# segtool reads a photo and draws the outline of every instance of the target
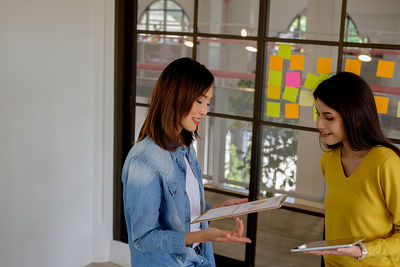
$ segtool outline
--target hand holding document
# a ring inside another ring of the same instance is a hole
[[[211,221],[231,217],[267,210],[279,208],[283,205],[285,199],[286,199],[287,195],[282,195],[273,197],[254,201],[238,204],[236,205],[226,206],[209,210],[191,222],[196,223],[204,221]]]

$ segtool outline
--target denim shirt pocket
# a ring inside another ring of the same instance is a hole
[[[177,196],[177,183],[175,182],[166,182],[167,188],[168,186],[168,191],[169,191],[172,197],[176,198]]]

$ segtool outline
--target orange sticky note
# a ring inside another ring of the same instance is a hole
[[[267,98],[274,99],[280,99],[281,88],[280,84],[278,87],[278,85],[268,84],[267,93]]]
[[[290,60],[290,69],[295,70],[304,70],[304,55],[291,55]]]
[[[361,60],[355,59],[346,59],[345,64],[345,70],[346,72],[350,72],[355,74],[360,75],[361,67]]]
[[[395,62],[380,60],[379,59],[378,64],[376,76],[379,77],[392,78],[395,64]]]
[[[317,61],[317,73],[331,73],[332,71],[332,58],[318,58]]]
[[[269,66],[270,70],[282,70],[283,66],[283,58],[281,58],[277,56],[271,55],[270,58]]]
[[[388,109],[389,98],[388,97],[374,96],[375,101],[378,113],[386,114]]]
[[[299,117],[299,104],[295,103],[286,103],[285,106],[285,118],[293,118],[298,119]]]

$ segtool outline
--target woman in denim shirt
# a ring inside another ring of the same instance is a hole
[[[228,200],[219,205],[211,206],[205,203],[204,196],[204,191],[199,164],[192,143],[197,136],[197,127],[202,119],[207,113],[207,108],[212,97],[214,77],[203,65],[189,58],[182,58],[174,61],[167,66],[161,74],[155,86],[147,116],[139,135],[138,142],[133,146],[126,159],[122,173],[124,207],[131,257],[132,266],[216,266],[210,241],[233,242],[251,242],[248,238],[242,237],[244,226],[240,219],[236,217],[236,229],[232,232],[209,227],[207,222],[193,224],[189,223],[206,210],[212,208],[231,205],[246,202],[247,199]]]

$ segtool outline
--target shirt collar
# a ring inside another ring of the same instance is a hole
[[[175,151],[171,152],[171,155],[174,159],[179,156],[183,156],[186,155],[189,150],[189,148],[185,146],[182,146],[178,147]]]

